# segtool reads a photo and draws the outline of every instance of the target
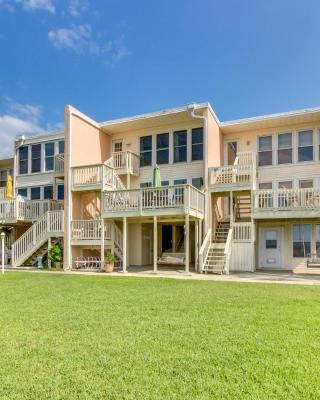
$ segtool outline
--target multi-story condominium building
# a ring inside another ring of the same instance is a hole
[[[49,245],[63,237],[64,269],[99,268],[103,265],[106,250],[113,253],[118,257],[117,269],[125,271],[135,266],[152,266],[156,272],[159,265],[180,266],[187,271],[226,273],[234,271],[253,271],[257,269],[302,271],[309,266],[320,265],[320,109],[312,109],[226,122],[220,122],[209,104],[205,103],[143,115],[98,123],[70,106],[65,108],[65,132],[18,139],[15,144],[14,179],[15,199],[0,201],[0,212],[10,205],[16,214],[10,219],[1,216],[3,226],[10,224],[17,231],[12,245],[12,265],[17,266],[33,263],[45,255]],[[64,196],[64,212],[60,202]],[[24,226],[23,234],[18,228]]]

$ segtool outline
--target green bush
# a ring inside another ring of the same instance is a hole
[[[105,263],[108,264],[114,264],[114,263],[116,260],[116,256],[110,252],[107,252],[105,255]]]
[[[48,258],[52,263],[62,262],[63,258],[63,255],[61,246],[59,244],[55,244],[49,248],[48,254]]]

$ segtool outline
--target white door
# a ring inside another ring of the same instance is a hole
[[[113,152],[121,152],[123,149],[123,143],[122,139],[118,140],[113,140],[112,143]]]
[[[260,228],[260,235],[259,258],[259,267],[269,269],[281,269],[282,265],[281,260],[281,238],[282,228],[280,227],[271,228]]]

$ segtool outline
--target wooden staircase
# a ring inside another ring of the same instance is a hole
[[[251,195],[250,194],[246,195],[237,196],[235,202],[235,213],[236,221],[250,221],[251,219],[252,208],[251,199]]]
[[[204,271],[205,273],[209,272],[219,274],[223,274],[223,273],[225,269],[226,258],[225,251],[225,243],[211,243],[205,261],[204,267]]]
[[[63,236],[64,226],[64,210],[59,211],[48,211],[40,218],[18,239],[12,244],[12,266],[15,267],[20,266],[27,262],[31,262],[38,253],[39,256],[47,245],[49,238],[55,239]]]
[[[228,221],[219,221],[217,225],[217,227],[214,234],[213,242],[218,243],[226,243],[228,234],[230,227],[230,222]]]

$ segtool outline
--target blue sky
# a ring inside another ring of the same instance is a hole
[[[63,125],[63,106],[70,103],[98,121],[179,106],[194,102],[210,101],[220,120],[225,120],[310,107],[320,106],[320,47],[319,0],[135,0],[0,0],[0,119],[1,155],[11,153],[13,139],[18,133],[60,129]]]

